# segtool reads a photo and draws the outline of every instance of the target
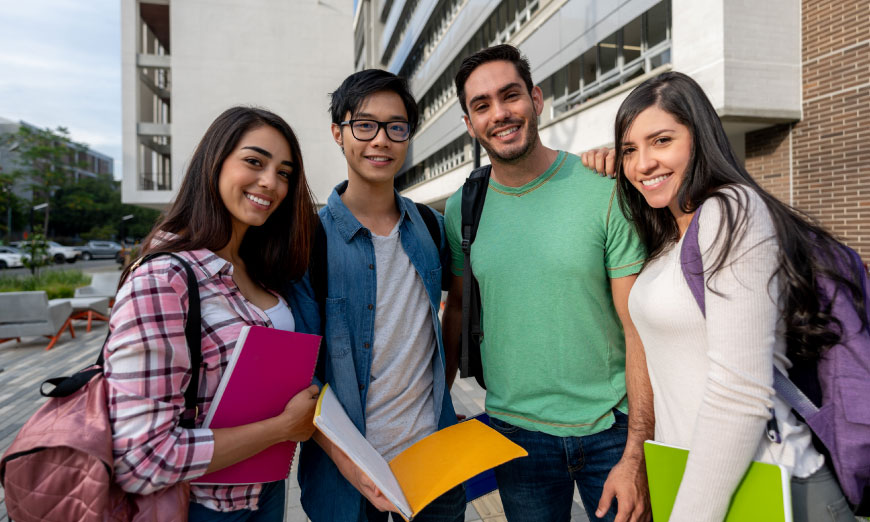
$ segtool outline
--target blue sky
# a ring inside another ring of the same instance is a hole
[[[120,0],[0,0],[0,117],[16,121],[21,120],[42,127],[64,126],[70,130],[72,138],[114,158],[116,177],[120,178],[121,164],[120,9]]]

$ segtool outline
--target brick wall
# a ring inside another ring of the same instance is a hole
[[[802,0],[803,119],[792,127],[793,202],[795,206],[815,217],[861,254],[865,261],[870,260],[870,130],[870,0]],[[763,186],[785,202],[789,202],[789,125],[781,125],[746,134],[747,168]]]

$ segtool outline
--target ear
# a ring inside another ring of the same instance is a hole
[[[544,104],[542,91],[540,87],[536,85],[532,88],[531,95],[536,114],[540,116],[542,112]]]
[[[463,115],[463,120],[466,125],[468,134],[473,138],[471,139],[476,139],[476,135],[472,125],[470,119],[467,115]]]
[[[343,147],[342,126],[333,122],[331,125],[331,131],[335,142],[341,147]]]

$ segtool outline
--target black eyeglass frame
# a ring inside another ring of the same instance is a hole
[[[411,138],[411,129],[410,122],[402,120],[394,120],[383,122],[370,119],[353,119],[345,121],[339,123],[340,126],[349,125],[353,136],[353,137],[359,141],[371,141],[375,139],[380,131],[383,129],[388,139],[393,142],[400,143],[407,141]],[[365,139],[357,136],[354,130],[354,124],[358,122],[368,122],[377,125],[377,129],[372,137]],[[387,125],[393,123],[402,123],[408,125],[408,134],[404,139],[398,140],[393,138],[388,130]]]

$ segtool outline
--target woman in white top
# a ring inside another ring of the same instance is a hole
[[[811,361],[832,344],[827,318],[819,313],[814,281],[815,274],[832,272],[809,256],[815,247],[835,244],[831,236],[808,219],[767,193],[750,177],[734,155],[717,114],[699,86],[687,75],[671,72],[654,77],[637,87],[620,106],[616,121],[616,161],[620,203],[633,221],[650,255],[632,290],[629,301],[631,317],[644,343],[654,397],[657,441],[690,449],[690,455],[670,521],[722,521],[731,497],[752,459],[783,465],[791,472],[795,521],[842,520],[854,521],[845,500],[822,455],[814,448],[810,431],[772,391],[774,365],[784,372],[800,361]],[[681,271],[680,244],[696,210],[700,212],[698,238],[704,267],[706,316],[701,312]],[[764,433],[773,413],[783,442],[770,442]]]

